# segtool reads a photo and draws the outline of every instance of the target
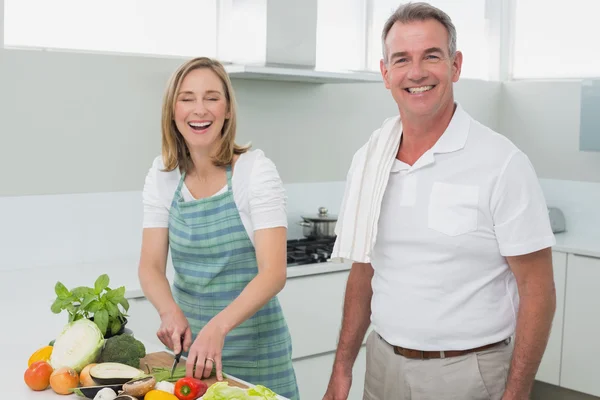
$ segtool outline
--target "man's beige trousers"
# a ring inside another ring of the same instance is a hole
[[[367,339],[367,354],[364,400],[501,400],[506,383],[514,346],[512,341],[508,344],[503,343],[490,349],[461,356],[430,360],[411,359],[395,354],[392,347],[373,331]]]

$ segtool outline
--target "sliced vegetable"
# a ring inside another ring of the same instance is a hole
[[[206,383],[198,379],[191,377],[186,377],[181,379],[176,382],[175,387],[174,393],[176,397],[180,400],[193,400],[197,399],[206,393],[208,387]]]
[[[33,353],[30,357],[28,361],[28,367],[32,365],[34,362],[41,361],[49,361],[53,350],[53,346],[44,346]]]
[[[73,390],[74,393],[82,397],[85,397],[89,399],[94,399],[98,392],[102,390],[107,388],[112,389],[115,393],[119,393],[122,389],[121,383],[116,385],[104,385],[98,386],[80,387]]]
[[[117,394],[113,389],[109,388],[104,388],[100,390],[99,390],[94,397],[93,400],[113,400],[117,398]]]
[[[156,383],[155,377],[150,376],[137,379],[128,382],[123,385],[123,393],[136,397],[144,397],[149,391],[153,390]]]
[[[157,382],[166,381],[171,382],[175,382],[180,379],[186,376],[186,366],[177,366],[172,376],[171,375],[171,369],[163,367],[153,367],[152,370],[151,375],[154,376]]]
[[[123,384],[139,376],[143,375],[143,371],[124,364],[116,363],[100,363],[90,368],[90,375],[92,379],[102,385],[119,384]]]
[[[66,325],[61,333],[55,341],[50,358],[50,363],[55,370],[64,367],[68,367],[74,369],[78,374],[87,365],[95,362],[99,356],[104,344],[104,340],[102,335],[96,324],[87,319],[81,319]]]

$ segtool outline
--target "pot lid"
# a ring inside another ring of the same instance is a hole
[[[314,222],[332,222],[337,221],[337,215],[328,214],[328,209],[324,207],[320,207],[318,210],[318,214],[317,215],[301,216],[305,221]]]

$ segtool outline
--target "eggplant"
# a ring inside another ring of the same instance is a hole
[[[117,384],[113,385],[90,386],[84,387],[79,387],[75,389],[88,399],[93,399],[99,391],[105,388],[109,388],[115,391],[115,393],[119,393],[122,389],[123,385],[121,384]]]
[[[124,364],[107,362],[108,363],[100,363],[94,366],[90,370],[90,377],[96,382],[101,385],[123,384],[143,374],[143,371],[133,367]]]

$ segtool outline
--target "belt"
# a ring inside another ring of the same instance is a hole
[[[426,351],[409,349],[398,346],[392,346],[395,354],[408,358],[415,359],[436,359],[441,358],[456,357],[492,348],[503,343],[508,345],[511,341],[510,337],[507,339],[494,343],[470,349],[462,350],[438,351]]]

